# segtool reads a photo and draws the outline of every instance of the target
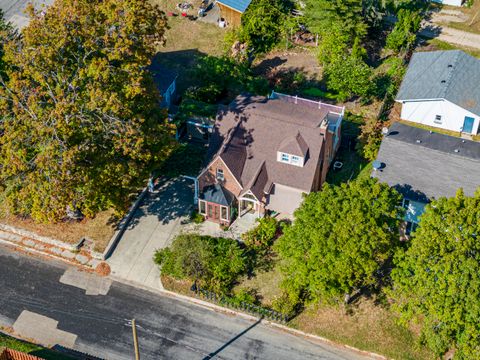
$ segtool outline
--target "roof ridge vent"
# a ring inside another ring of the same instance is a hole
[[[446,80],[444,82],[442,79],[442,83],[447,83],[444,90],[444,97],[446,96],[447,92],[447,90],[453,77],[454,70],[454,66],[453,65],[457,64],[461,55],[461,53],[463,52],[459,51],[455,54],[455,56],[453,60],[451,70],[448,75]]]

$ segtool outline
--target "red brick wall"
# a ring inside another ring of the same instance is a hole
[[[217,157],[210,165],[206,171],[199,177],[199,187],[200,193],[204,187],[217,183],[216,177],[216,173],[217,169],[222,169],[224,176],[224,180],[221,184],[222,186],[231,192],[232,192],[237,198],[241,191],[241,188],[237,182],[234,177],[219,157]]]

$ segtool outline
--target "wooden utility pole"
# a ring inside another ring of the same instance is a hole
[[[132,319],[132,329],[134,344],[135,356],[135,360],[140,360],[139,350],[137,332],[136,327],[136,323],[135,319]]]

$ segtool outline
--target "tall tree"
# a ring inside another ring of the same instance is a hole
[[[7,79],[3,79],[0,108],[2,115],[0,146],[0,182],[3,188],[3,197],[13,213],[27,215],[39,221],[55,221],[65,216],[66,208],[78,209],[88,216],[108,207],[124,209],[130,195],[148,176],[152,165],[163,160],[171,148],[171,129],[166,120],[166,114],[159,106],[160,98],[147,67],[156,51],[157,44],[163,41],[167,18],[160,9],[143,0],[56,0],[43,14],[29,7],[31,20],[20,41],[10,41],[5,48],[5,57],[14,67],[7,71]]]
[[[480,190],[472,197],[467,197],[460,190],[455,197],[450,199],[442,198],[429,204],[421,218],[420,225],[415,232],[407,250],[398,254],[395,261],[397,267],[392,272],[395,307],[406,321],[415,319],[421,322],[423,339],[428,345],[439,356],[450,349],[456,349],[455,359],[478,359],[480,352],[480,220]]]
[[[269,50],[278,43],[287,23],[288,14],[290,7],[286,0],[253,0],[245,12],[242,16],[242,25],[240,31],[240,41],[247,43],[256,53],[262,53]]]
[[[293,226],[284,229],[284,235],[277,241],[276,249],[285,263],[282,269],[285,275],[284,288],[291,299],[299,298],[298,294],[305,294],[308,300],[317,301],[321,299],[328,301],[339,301],[365,286],[374,284],[377,280],[376,273],[393,254],[394,248],[399,242],[398,230],[400,211],[398,205],[400,198],[398,193],[385,184],[379,183],[374,178],[346,183],[339,186],[325,185],[322,191],[309,194],[295,214]]]
[[[15,39],[18,34],[11,24],[5,20],[3,10],[0,9],[0,74],[4,79],[6,76],[6,72],[9,65],[6,61],[4,57],[4,48],[6,43]]]
[[[338,24],[343,33],[347,35],[350,39],[350,43],[353,43],[356,38],[361,38],[366,35],[367,30],[367,26],[363,18],[363,7],[362,0],[305,0],[305,17],[308,25],[311,31],[322,35],[328,33],[333,24]]]

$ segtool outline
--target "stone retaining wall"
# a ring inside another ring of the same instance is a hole
[[[83,249],[77,250],[76,246],[52,238],[41,236],[29,231],[0,223],[0,242],[7,244],[28,252],[32,252],[54,257],[80,265],[96,268],[102,259],[102,254],[88,249]]]

